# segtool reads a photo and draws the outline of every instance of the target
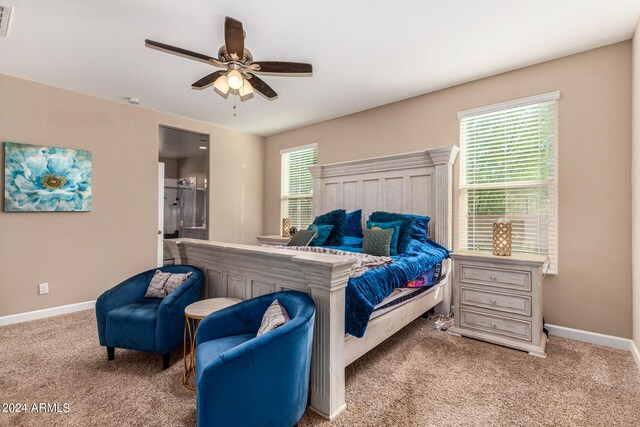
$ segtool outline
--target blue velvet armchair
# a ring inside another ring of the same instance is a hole
[[[200,299],[203,280],[203,273],[198,268],[187,265],[177,265],[157,268],[163,272],[180,273],[193,272],[192,276],[163,299],[151,298],[144,298],[148,286],[156,270],[155,268],[132,277],[103,293],[96,301],[96,312],[99,340],[101,345],[107,347],[108,360],[114,360],[116,347],[163,354],[163,369],[168,368],[170,361],[170,352],[183,343],[185,319],[184,312],[186,306]]]
[[[212,314],[200,322],[196,337],[196,405],[197,419],[199,427],[218,426],[294,426],[302,416],[307,405],[315,307],[313,300],[306,294],[299,292],[278,292],[247,300]],[[256,338],[263,315],[274,299],[278,299],[290,316],[291,321]]]

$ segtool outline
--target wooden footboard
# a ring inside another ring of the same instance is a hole
[[[412,301],[373,320],[369,325],[365,335],[361,340],[345,334],[345,290],[354,258],[274,248],[223,243],[190,239],[166,240],[178,264],[190,264],[201,268],[205,273],[204,298],[227,297],[246,299],[282,290],[296,290],[309,293],[316,305],[316,315],[313,344],[310,390],[311,398],[311,409],[328,419],[336,418],[346,407],[345,400],[344,368],[362,355],[443,300],[449,286],[446,281]]]
[[[205,273],[206,281],[203,298],[228,297],[246,299],[282,290],[295,290],[309,293],[316,305],[316,309],[311,372],[311,408],[322,416],[333,419],[345,408],[344,367],[344,329],[345,291],[353,258],[341,256],[311,253],[282,249],[215,242],[190,239],[166,240],[178,264],[190,264],[201,268]]]

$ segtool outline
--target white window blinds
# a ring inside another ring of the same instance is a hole
[[[492,224],[503,218],[512,222],[512,251],[545,255],[549,258],[547,273],[556,274],[558,269],[557,250],[556,111],[556,100],[559,95],[555,93],[533,98],[512,103],[461,113],[461,148],[460,213],[460,247],[467,249],[492,251]]]
[[[281,152],[282,175],[281,178],[281,203],[282,201],[281,212],[282,218],[290,218],[291,225],[299,229],[305,228],[313,221],[312,204],[312,191],[313,185],[311,176],[308,170],[308,166],[317,163],[317,147],[314,145],[292,150],[288,150]]]

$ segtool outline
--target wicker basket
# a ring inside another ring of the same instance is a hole
[[[493,224],[493,255],[502,256],[511,256],[512,231],[512,222],[499,222]]]
[[[290,237],[291,220],[288,218],[283,218],[282,221],[282,237]]]

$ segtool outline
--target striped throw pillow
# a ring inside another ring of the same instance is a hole
[[[276,298],[268,308],[263,316],[262,320],[261,325],[256,336],[259,336],[277,328],[281,326],[290,321],[290,317],[284,307],[283,307]]]
[[[308,246],[313,240],[316,236],[316,231],[306,230],[299,230],[291,239],[286,246]]]

